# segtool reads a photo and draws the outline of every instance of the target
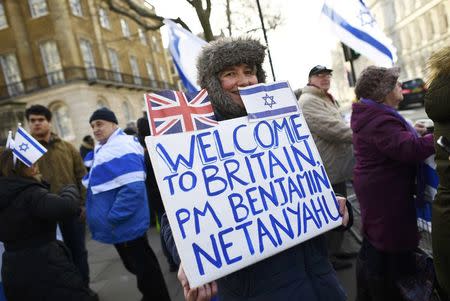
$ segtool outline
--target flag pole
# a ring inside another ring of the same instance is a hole
[[[273,80],[276,81],[274,70],[271,57],[270,50],[267,37],[266,31],[263,18],[262,12],[259,0],[256,0],[257,4],[262,27],[264,37],[267,48],[268,56],[272,74]]]

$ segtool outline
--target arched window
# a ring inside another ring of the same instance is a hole
[[[105,102],[107,101],[101,98],[100,97],[97,101],[97,108],[102,108],[104,107],[109,108],[109,106],[107,102]]]
[[[53,128],[60,137],[66,140],[71,140],[75,139],[74,130],[73,132],[72,122],[67,105],[60,102],[50,106],[50,110],[53,115],[52,122]]]
[[[134,117],[132,111],[128,102],[126,101],[125,100],[122,104],[122,109],[126,122],[128,122],[134,120]]]

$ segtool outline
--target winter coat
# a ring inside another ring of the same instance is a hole
[[[58,193],[64,185],[75,184],[80,191],[82,196],[82,203],[84,200],[86,191],[81,182],[82,178],[87,173],[80,154],[72,144],[59,138],[56,134],[52,133],[48,142],[44,141],[39,141],[47,150],[47,154],[38,160],[39,169],[45,181],[50,184],[50,192],[54,193]]]
[[[352,132],[350,128],[344,121],[340,113],[336,102],[332,102],[328,95],[322,90],[313,86],[305,86],[302,90],[299,102],[302,111],[318,150],[331,183],[336,184],[352,178],[352,170],[354,162],[351,143],[352,143]]]
[[[63,243],[56,241],[56,221],[78,214],[80,204],[78,190],[73,186],[64,189],[60,196],[50,193],[47,186],[35,180],[18,177],[0,177],[0,241],[4,242],[5,250],[3,256],[2,277],[7,301],[47,300],[90,300],[87,288],[71,259],[70,253]]]
[[[144,235],[149,227],[149,211],[145,183],[146,182],[140,181],[124,185],[112,190],[105,191],[94,195],[90,190],[87,195],[86,209],[87,219],[92,238],[98,241],[109,244],[115,244],[128,241],[133,240]]]
[[[435,158],[436,162],[436,167],[439,177],[439,184],[437,194],[432,206],[432,221],[433,229],[432,234],[433,254],[435,267],[438,280],[440,285],[450,298],[450,262],[449,258],[450,250],[450,161],[448,160],[449,154],[435,144],[436,154]],[[432,76],[428,91],[425,97],[425,108],[428,115],[434,122],[434,137],[436,141],[441,136],[445,136],[450,139],[450,46],[441,50],[438,55],[434,55],[430,61],[430,65],[433,76]]]
[[[362,230],[365,237],[375,248],[381,251],[392,252],[408,251],[416,248],[418,244],[418,234],[414,200],[416,171],[418,163],[434,153],[432,135],[427,135],[419,138],[392,112],[388,112],[380,107],[359,102],[353,104],[353,111],[351,119],[351,127],[353,131],[353,143],[356,161],[354,171],[353,186],[361,207]]]

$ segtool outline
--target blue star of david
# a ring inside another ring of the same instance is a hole
[[[29,148],[28,144],[27,143],[23,143],[20,145],[19,146],[20,151],[24,151],[24,152],[28,150]]]
[[[264,105],[266,105],[270,107],[272,110],[272,106],[277,103],[274,100],[274,96],[269,96],[266,92],[265,96],[261,97],[263,98],[265,102]]]
[[[365,7],[360,10],[358,18],[359,18],[361,22],[361,26],[369,25],[369,26],[373,27],[375,20],[370,13],[370,11]]]

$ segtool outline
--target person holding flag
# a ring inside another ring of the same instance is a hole
[[[83,180],[83,184],[87,189],[87,220],[93,239],[106,244],[113,244],[119,254],[126,269],[137,277],[137,286],[143,296],[142,300],[146,301],[157,300],[164,301],[170,298],[157,258],[150,246],[146,235],[150,222],[145,180],[146,175],[145,171],[144,152],[136,137],[126,135],[118,126],[118,122],[115,113],[105,107],[94,111],[89,120],[94,136],[98,143],[95,147],[92,166],[90,172]]]
[[[15,141],[10,140],[8,146],[13,148],[4,150],[0,155],[0,240],[4,245],[5,250],[1,272],[5,294],[8,301],[47,300],[71,300],[94,301],[78,270],[71,259],[70,252],[64,244],[56,239],[56,225],[58,220],[78,215],[80,210],[80,196],[77,188],[73,185],[63,186],[59,195],[50,193],[48,187],[42,180],[36,161],[46,153],[46,149],[20,126],[15,136]]]
[[[224,277],[215,282],[204,285],[198,288],[191,288],[188,281],[181,262],[178,277],[183,287],[186,300],[209,300],[217,294],[219,300],[251,300],[255,301],[272,300],[310,301],[347,300],[346,294],[339,283],[335,272],[328,258],[325,238],[321,235]],[[262,66],[265,55],[265,47],[259,42],[250,38],[223,38],[210,43],[204,47],[197,61],[198,80],[201,87],[207,91],[218,121],[236,118],[248,115],[238,89],[265,82],[266,76]],[[343,225],[351,227],[351,223],[345,198],[338,197],[340,213],[343,217]],[[166,234],[165,239],[175,258],[177,258],[170,231],[166,228],[171,226],[167,223],[162,231]]]

